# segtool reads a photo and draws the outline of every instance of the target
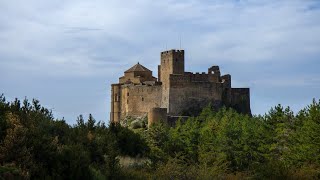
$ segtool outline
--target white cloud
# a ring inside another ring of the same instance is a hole
[[[8,75],[5,77],[23,76],[27,73],[43,77],[93,77],[106,78],[107,84],[116,81],[117,76],[121,75],[123,71],[138,61],[155,71],[159,60],[159,51],[169,48],[179,48],[179,37],[181,36],[182,48],[186,49],[186,67],[198,66],[205,71],[207,67],[214,63],[218,65],[232,63],[239,65],[238,71],[250,64],[257,68],[263,64],[294,63],[299,64],[303,63],[307,64],[303,71],[308,75],[308,67],[320,65],[313,62],[320,56],[320,25],[320,2],[313,0],[242,0],[238,1],[230,0],[199,1],[195,0],[178,0],[156,1],[142,0],[124,1],[110,0],[106,1],[100,0],[87,1],[83,0],[71,0],[67,1],[55,0],[48,1],[32,0],[28,1],[18,0],[1,0],[0,5],[0,74]],[[259,81],[275,86],[286,84],[290,86],[306,83],[305,79],[300,79],[292,72],[286,72],[294,76],[282,79],[266,81],[259,74],[254,81],[258,86]],[[319,82],[308,79],[308,83],[313,84]],[[227,72],[232,74],[236,72]]]
[[[96,1],[54,1],[50,3],[38,1],[16,3],[4,3],[1,21],[4,27],[0,29],[2,41],[9,42],[0,46],[1,53],[16,54],[30,58],[34,54],[41,57],[41,62],[51,56],[63,56],[63,60],[70,56],[88,56],[89,58],[81,58],[84,62],[96,60],[91,56],[98,53],[117,58],[124,56],[123,60],[127,61],[130,56],[136,56],[143,57],[148,50],[157,47],[160,51],[166,43],[168,48],[179,47],[179,36],[182,35],[183,47],[187,48],[197,60],[214,59],[218,61],[242,61],[246,62],[259,61],[271,61],[276,59],[287,60],[298,59],[302,56],[319,55],[320,37],[313,36],[320,33],[320,25],[316,19],[320,14],[320,10],[306,10],[315,2],[311,1],[240,1],[236,3],[232,1],[214,1],[215,3],[196,1],[163,1],[159,2],[141,1]],[[121,46],[129,45],[128,49]],[[101,48],[106,51],[100,53]],[[105,45],[109,49],[104,49]],[[132,46],[137,46],[133,50]],[[125,56],[128,52],[129,56]]]

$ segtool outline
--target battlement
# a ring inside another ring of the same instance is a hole
[[[203,73],[195,72],[197,73],[187,72],[186,73],[182,75],[172,74],[170,76],[170,81],[173,82],[180,82],[184,83],[189,82],[210,82],[219,83],[223,83],[231,81],[231,79],[230,75],[225,75],[221,77],[221,76],[214,74],[202,72]]]
[[[180,50],[172,49],[168,51],[165,51],[161,52],[161,55],[166,55],[175,53],[179,53],[177,54],[182,53],[180,54],[184,53],[184,50]]]
[[[209,74],[208,74],[204,72],[201,73],[201,74],[198,72],[194,73],[187,74],[190,76],[190,80],[194,82],[208,82],[209,80]]]

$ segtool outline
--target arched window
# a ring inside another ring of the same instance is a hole
[[[144,98],[142,96],[142,101],[144,101]]]

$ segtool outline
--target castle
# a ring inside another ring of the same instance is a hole
[[[111,109],[110,118],[112,122],[121,122],[126,116],[139,117],[148,115],[148,125],[161,120],[166,122],[175,118],[175,117],[188,116],[195,110],[200,109],[210,104],[214,107],[219,108],[223,106],[235,108],[239,113],[251,114],[250,105],[250,93],[249,88],[231,88],[231,75],[228,74],[221,76],[219,66],[213,66],[209,68],[207,73],[199,73],[185,72],[185,61],[184,50],[173,50],[161,52],[161,61],[158,67],[158,78],[153,77],[152,72],[142,65],[138,63],[123,73],[125,75],[119,78],[119,83],[111,85]]]

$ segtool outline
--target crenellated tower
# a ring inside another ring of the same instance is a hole
[[[165,108],[169,108],[169,95],[170,79],[170,75],[172,74],[176,74],[183,75],[185,71],[184,60],[184,50],[177,50],[171,49],[173,50],[165,51],[161,52],[161,65],[159,65],[158,70],[159,70],[158,74],[158,78],[161,83],[162,81],[162,103],[161,107]]]
[[[160,81],[164,81],[169,78],[167,77],[171,74],[184,74],[184,50],[176,50],[172,49],[174,50],[165,51],[161,52],[161,60],[160,71],[161,76]]]

